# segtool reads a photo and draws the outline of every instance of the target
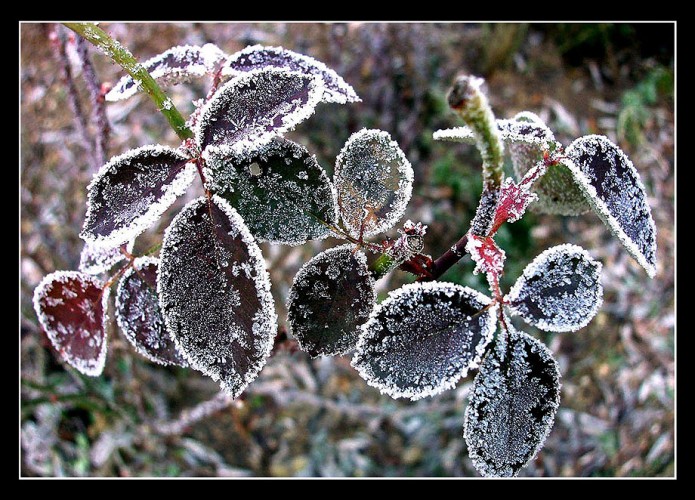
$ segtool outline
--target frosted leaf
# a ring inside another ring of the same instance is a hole
[[[638,173],[632,163],[622,151],[604,136],[591,135],[577,138],[566,150],[565,154],[569,159],[566,163],[579,185],[586,195],[592,207],[626,249],[645,269],[650,277],[654,277],[656,270],[656,229],[647,200],[645,190]]]
[[[142,65],[159,84],[168,84],[172,85],[189,81],[196,77],[201,77],[205,75],[214,73],[219,64],[225,59],[226,55],[214,44],[208,43],[201,47],[189,45],[173,47],[145,61]],[[109,101],[117,101],[127,99],[142,89],[130,75],[126,75],[106,94],[105,99]]]
[[[542,343],[526,334],[510,329],[508,335],[506,355],[502,355],[502,349],[492,349],[485,358],[474,381],[470,402],[465,412],[464,435],[470,456],[476,469],[484,476],[515,477],[521,469],[534,458],[541,448],[553,425],[560,398],[560,373],[550,351]]]
[[[496,243],[492,237],[482,237],[469,233],[468,240],[465,247],[467,252],[471,255],[472,260],[476,263],[473,274],[484,273],[491,286],[495,283],[498,283],[504,269],[504,265],[506,258],[506,253]]]
[[[526,268],[506,297],[510,313],[520,315],[526,322],[543,330],[555,332],[575,331],[587,325],[599,310],[602,302],[602,287],[600,283],[601,263],[592,259],[584,249],[575,245],[564,244],[547,249],[535,258]]]
[[[582,214],[591,208],[568,168],[563,163],[548,165],[545,174],[533,184],[532,190],[538,197],[537,202],[532,205],[531,209],[536,212],[569,216]],[[508,147],[515,174],[520,181],[525,174],[543,160],[544,149],[559,150],[560,146],[555,140],[552,133],[538,116],[529,112],[522,112],[515,115],[513,121],[532,124],[538,128],[540,137],[544,137],[545,143],[517,141],[511,141]]]
[[[33,305],[41,326],[62,359],[82,373],[89,376],[99,376],[104,369],[107,347],[107,339],[105,326],[107,318],[109,288],[102,289],[103,283],[95,277],[77,271],[56,271],[44,277],[34,291]]]
[[[222,388],[232,397],[236,398],[256,376],[267,361],[277,329],[277,322],[269,279],[260,250],[240,216],[226,201],[217,196],[212,196],[209,202],[204,196],[187,204],[175,218],[165,232],[160,257],[158,288],[160,303],[166,326],[178,349],[192,367],[220,382]]]
[[[443,129],[435,131],[433,135],[433,139],[446,141],[459,142],[469,144],[475,144],[476,140],[473,130],[467,126],[461,126],[448,129]]]
[[[155,145],[138,148],[119,156],[114,157],[97,172],[88,187],[87,213],[80,237],[99,246],[112,247],[128,242],[156,222],[159,218],[187,188],[196,176],[196,167],[187,156],[169,147]]]
[[[275,138],[255,152],[237,154],[230,152],[224,156],[213,153],[208,154],[204,173],[208,189],[228,201],[240,214],[253,235],[259,240],[295,245],[303,243],[310,239],[324,238],[330,234],[330,229],[321,221],[333,224],[337,223],[337,214],[332,183],[315,158],[303,146],[285,139]]]
[[[291,330],[301,349],[309,353],[312,357],[343,354],[352,350],[356,345],[361,326],[367,320],[376,300],[374,281],[367,268],[366,256],[360,251],[353,253],[353,246],[348,244],[324,251],[315,256],[302,267],[295,277],[288,298],[288,320]]]
[[[276,68],[319,76],[325,86],[322,101],[343,104],[347,102],[359,102],[360,100],[351,86],[345,82],[343,78],[323,63],[311,57],[280,47],[265,47],[260,45],[248,46],[243,50],[230,56],[222,70],[222,75],[233,75],[265,68]]]
[[[125,336],[135,348],[137,352],[153,362],[163,365],[175,365],[186,367],[187,363],[181,354],[177,351],[174,343],[166,329],[160,307],[157,292],[157,278],[159,259],[148,257],[142,257],[134,260],[133,267],[127,270],[120,280],[117,290],[116,299],[116,317],[118,325]]]
[[[398,145],[386,131],[363,129],[350,136],[337,158],[334,178],[340,215],[349,233],[354,237],[374,235],[392,228],[404,214],[412,193],[413,169]]]
[[[78,270],[85,273],[95,275],[108,271],[116,264],[122,261],[126,260],[126,256],[121,252],[120,245],[115,247],[105,247],[86,242],[80,256],[80,261]],[[134,243],[134,239],[126,244],[126,251],[132,253]]]
[[[352,364],[367,383],[394,398],[407,397],[413,400],[434,395],[451,388],[472,369],[477,367],[494,332],[496,323],[496,306],[485,309],[491,302],[489,298],[472,289],[449,283],[440,282],[410,283],[390,293],[387,299],[375,307],[362,329]]]
[[[324,88],[320,77],[277,69],[266,69],[244,74],[231,80],[221,87],[202,110],[196,137],[201,150],[211,146],[226,146],[239,153],[253,150],[266,143],[273,137],[288,131],[311,115],[321,98]]]

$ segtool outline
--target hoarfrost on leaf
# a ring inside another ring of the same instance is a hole
[[[350,137],[337,157],[334,178],[340,215],[348,231],[353,237],[370,236],[386,231],[393,227],[404,214],[412,193],[413,169],[403,152],[386,131],[363,129]]]
[[[560,375],[558,367],[549,350],[539,341],[522,332],[510,328],[505,349],[493,348],[485,358],[474,381],[470,402],[465,412],[464,435],[470,456],[476,469],[484,476],[515,477],[521,469],[534,458],[541,448],[553,425],[560,398]]]
[[[472,289],[449,283],[440,282],[410,283],[390,293],[388,298],[374,308],[367,322],[363,326],[352,364],[367,382],[393,398],[408,397],[414,400],[434,395],[451,388],[472,369],[477,367],[494,333],[496,322],[496,306],[488,307],[491,301],[488,297]]]
[[[121,250],[120,245],[113,247],[105,247],[86,242],[80,256],[80,261],[78,270],[85,273],[95,275],[106,272],[111,269],[114,265],[127,259]],[[132,253],[134,243],[134,239],[126,244],[126,252]]]
[[[201,150],[210,147],[226,146],[236,153],[251,153],[274,137],[288,131],[311,115],[321,98],[324,89],[322,81],[319,77],[285,70],[268,68],[247,73],[231,80],[221,87],[206,105],[201,114],[196,135],[197,142]]]
[[[245,48],[229,57],[222,70],[222,75],[236,75],[255,70],[267,68],[275,68],[315,75],[321,78],[324,86],[323,101],[343,104],[347,102],[359,102],[360,98],[356,94],[353,88],[348,84],[333,70],[329,68],[323,63],[309,56],[297,53],[281,47],[267,47],[259,45],[253,45]]]
[[[325,223],[334,224],[338,221],[332,183],[315,158],[302,146],[286,139],[276,138],[253,153],[235,153],[230,151],[225,155],[209,154],[204,171],[207,187],[211,192],[224,198],[237,210],[254,236],[259,240],[296,245],[311,239],[324,238],[331,233]]]
[[[604,136],[590,135],[576,139],[566,150],[565,154],[569,159],[566,164],[595,211],[626,249],[646,271],[650,277],[654,277],[656,270],[656,230],[643,184],[637,171],[627,156],[614,144]]]
[[[511,313],[521,316],[526,322],[543,330],[555,332],[564,332],[575,331],[587,325],[599,310],[602,302],[602,287],[600,283],[601,263],[592,259],[584,249],[575,245],[563,244],[546,250],[535,258],[526,268],[505,299]]]
[[[186,367],[187,363],[183,357],[178,351],[165,326],[160,307],[157,291],[157,278],[159,259],[148,257],[141,257],[134,260],[132,267],[126,271],[120,280],[116,295],[116,318],[120,329],[139,354],[156,363],[163,365],[174,365]]]
[[[295,277],[288,298],[288,321],[301,349],[308,352],[311,356],[344,354],[354,349],[358,339],[361,325],[365,323],[376,301],[376,295],[373,279],[367,268],[366,256],[360,251],[353,253],[353,245],[347,244],[324,251],[315,256],[302,267]]]
[[[128,242],[156,222],[160,217],[188,187],[196,176],[196,168],[189,158],[178,151],[164,146],[155,145],[138,148],[119,156],[114,157],[97,172],[88,187],[87,212],[81,236],[86,241],[100,246],[113,247]]]
[[[433,135],[433,139],[446,141],[459,142],[469,144],[475,144],[476,140],[473,130],[467,126],[461,126],[448,129],[443,129],[435,131]]]
[[[44,277],[34,291],[33,305],[41,326],[62,359],[82,373],[89,376],[99,376],[104,369],[107,347],[106,327],[109,289],[102,289],[103,283],[96,278],[85,273],[73,271],[56,271]]]
[[[214,44],[208,43],[201,47],[190,45],[173,47],[145,61],[142,65],[158,83],[172,85],[189,81],[196,77],[201,77],[207,74],[213,74],[227,56]],[[126,99],[137,93],[141,89],[137,82],[130,75],[126,75],[106,94],[105,99],[109,101],[117,101]]]
[[[177,215],[165,232],[160,257],[158,292],[166,327],[180,352],[184,355],[190,366],[219,381],[223,389],[232,397],[236,398],[256,376],[267,361],[277,329],[277,322],[269,279],[261,252],[241,217],[225,200],[213,195],[209,201],[205,196],[192,201]]]

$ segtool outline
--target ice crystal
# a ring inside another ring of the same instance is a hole
[[[80,256],[80,261],[78,270],[85,273],[95,275],[108,271],[116,264],[127,259],[121,250],[120,246],[110,247],[105,247],[91,243],[85,243]],[[126,251],[131,253],[134,245],[134,239],[126,244]]]

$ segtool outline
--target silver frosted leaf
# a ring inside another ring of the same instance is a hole
[[[295,277],[288,297],[288,321],[301,349],[308,352],[312,357],[343,354],[355,348],[361,327],[367,320],[376,300],[374,281],[367,268],[366,256],[359,251],[353,253],[354,245],[348,244],[324,251],[315,256],[302,267]]]
[[[638,172],[622,150],[604,136],[591,135],[577,138],[565,151],[567,158],[566,164],[595,211],[626,249],[646,271],[649,276],[654,277],[656,270],[656,229],[647,200],[646,193]]]
[[[80,237],[90,243],[111,248],[130,241],[157,221],[160,217],[188,187],[196,176],[196,168],[189,158],[180,152],[168,147],[156,145],[138,148],[119,156],[114,157],[97,172],[88,187],[87,213]]]
[[[260,241],[297,245],[312,239],[323,238],[331,233],[325,223],[336,224],[337,218],[333,185],[315,157],[302,146],[286,139],[276,138],[253,153],[236,153],[229,151],[220,157],[216,152],[208,155],[204,172],[207,187],[213,193],[219,195],[229,202],[240,214],[253,235]]]
[[[106,323],[107,319],[109,288],[103,288],[104,283],[94,277],[84,273],[73,271],[56,271],[44,277],[34,291],[33,305],[41,326],[62,359],[82,373],[89,376],[99,376],[104,369],[107,347]]]
[[[220,382],[221,387],[233,398],[237,397],[256,376],[265,364],[270,353],[277,330],[277,322],[269,279],[260,250],[240,216],[226,201],[217,196],[212,196],[209,201],[205,196],[192,201],[177,215],[165,232],[160,257],[158,288],[160,303],[166,326],[178,349],[192,367]]]
[[[554,165],[549,165],[544,175],[532,185],[531,191],[538,196],[537,201],[531,205],[531,210],[542,213],[570,216],[584,213],[588,211],[590,207],[583,193],[575,181],[569,169],[561,163]],[[522,179],[527,172],[543,160],[543,152],[549,148],[555,151],[559,146],[552,133],[538,116],[530,112],[521,112],[514,116],[513,120],[501,121],[511,123],[517,122],[517,127],[529,127],[518,129],[516,136],[524,136],[521,132],[528,131],[528,140],[512,140],[513,137],[502,135],[505,139],[509,141],[508,148],[515,174],[518,180]]]
[[[310,116],[321,98],[324,89],[322,80],[317,76],[271,68],[246,73],[229,81],[217,91],[201,112],[196,137],[200,150],[210,147],[226,146],[238,153],[252,152],[269,141],[272,137],[282,134]]]
[[[476,140],[473,130],[467,126],[461,126],[448,129],[444,129],[438,130],[433,133],[433,139],[435,140],[457,142],[469,144],[475,144]]]
[[[474,381],[470,402],[465,412],[464,435],[470,456],[476,469],[484,476],[509,477],[516,476],[520,470],[534,458],[542,447],[553,425],[560,398],[560,375],[558,367],[549,350],[541,342],[522,332],[518,332],[510,327],[505,348],[496,347],[486,356]]]
[[[603,289],[600,283],[602,264],[592,259],[584,249],[575,245],[564,244],[546,249],[530,263],[505,298],[510,313],[521,316],[526,322],[543,330],[555,332],[566,332],[575,331],[587,325],[596,314],[601,306]]]
[[[266,68],[278,68],[319,76],[322,80],[325,90],[322,98],[323,102],[333,102],[342,104],[348,102],[359,102],[360,100],[351,86],[345,82],[343,78],[323,63],[311,57],[280,47],[274,47],[258,45],[246,47],[246,48],[230,56],[222,70],[222,75],[233,75]]]
[[[80,256],[80,261],[78,270],[88,274],[97,275],[108,271],[116,264],[126,260],[126,256],[121,252],[120,245],[113,247],[105,247],[90,243],[85,243]],[[126,251],[132,253],[134,243],[134,239],[126,244]]]
[[[388,133],[380,130],[361,129],[350,137],[337,157],[334,178],[340,215],[349,233],[354,237],[364,236],[368,237],[390,229],[403,217],[412,193],[413,173],[412,167],[397,143],[393,141]]]
[[[213,74],[227,56],[214,44],[209,43],[202,46],[189,45],[173,47],[145,61],[142,65],[159,84],[168,84],[172,85],[189,81],[196,77],[201,77],[207,74]],[[129,74],[119,80],[104,98],[108,101],[117,101],[127,99],[141,90],[141,86]]]
[[[132,267],[128,269],[120,279],[116,295],[116,318],[120,329],[139,354],[156,363],[163,365],[175,365],[185,367],[188,365],[180,352],[179,353],[165,326],[160,307],[157,291],[157,279],[159,259],[148,257],[141,257],[134,260]]]
[[[363,326],[352,364],[367,383],[394,398],[407,397],[414,400],[440,393],[451,388],[472,369],[477,368],[487,345],[494,334],[497,310],[495,306],[485,309],[491,302],[488,297],[470,288],[443,282],[429,282],[408,284],[390,293],[388,298],[374,308],[367,322]]]

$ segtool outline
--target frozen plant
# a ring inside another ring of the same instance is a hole
[[[655,228],[638,173],[624,153],[604,136],[582,136],[564,148],[536,115],[525,111],[510,119],[496,120],[476,77],[459,77],[448,95],[449,104],[466,125],[434,133],[435,139],[475,143],[482,157],[483,193],[469,231],[436,260],[425,254],[427,226],[407,220],[395,240],[366,240],[393,229],[403,217],[412,192],[413,168],[387,131],[363,129],[352,135],[337,156],[332,180],[307,148],[282,136],[312,114],[322,102],[345,104],[360,100],[349,84],[318,60],[278,47],[252,46],[229,56],[213,45],[173,47],[141,65],[104,31],[90,23],[69,23],[69,27],[100,48],[129,73],[105,95],[107,101],[121,100],[146,90],[183,141],[177,149],[151,144],[118,155],[104,164],[89,185],[87,213],[81,236],[86,242],[79,271],[57,271],[45,277],[34,292],[34,306],[41,325],[61,358],[87,376],[101,375],[107,354],[108,297],[116,282],[116,320],[122,332],[138,353],[153,362],[193,368],[218,381],[226,397],[237,398],[264,366],[280,333],[267,270],[257,240],[294,246],[333,235],[347,242],[316,255],[299,270],[289,291],[287,321],[299,347],[313,357],[353,353],[352,364],[367,383],[394,398],[418,399],[438,395],[477,370],[463,428],[470,456],[479,472],[486,476],[515,476],[537,454],[552,427],[560,396],[560,372],[550,350],[538,340],[512,326],[511,316],[548,332],[573,332],[587,325],[602,305],[601,264],[577,245],[561,244],[540,253],[506,294],[500,287],[506,256],[494,239],[502,224],[519,220],[530,206],[547,213],[574,215],[593,208],[651,278],[656,272]],[[165,230],[159,257],[132,255],[134,239],[156,221],[199,178],[206,194],[188,203]],[[206,75],[213,76],[213,87],[186,122],[156,82],[175,84]],[[437,279],[467,253],[488,281],[490,295]],[[397,268],[417,275],[417,281],[393,291],[377,305],[374,282]],[[516,177],[505,177],[502,169],[505,148],[510,154]],[[125,260],[124,266],[102,280],[112,267]]]

